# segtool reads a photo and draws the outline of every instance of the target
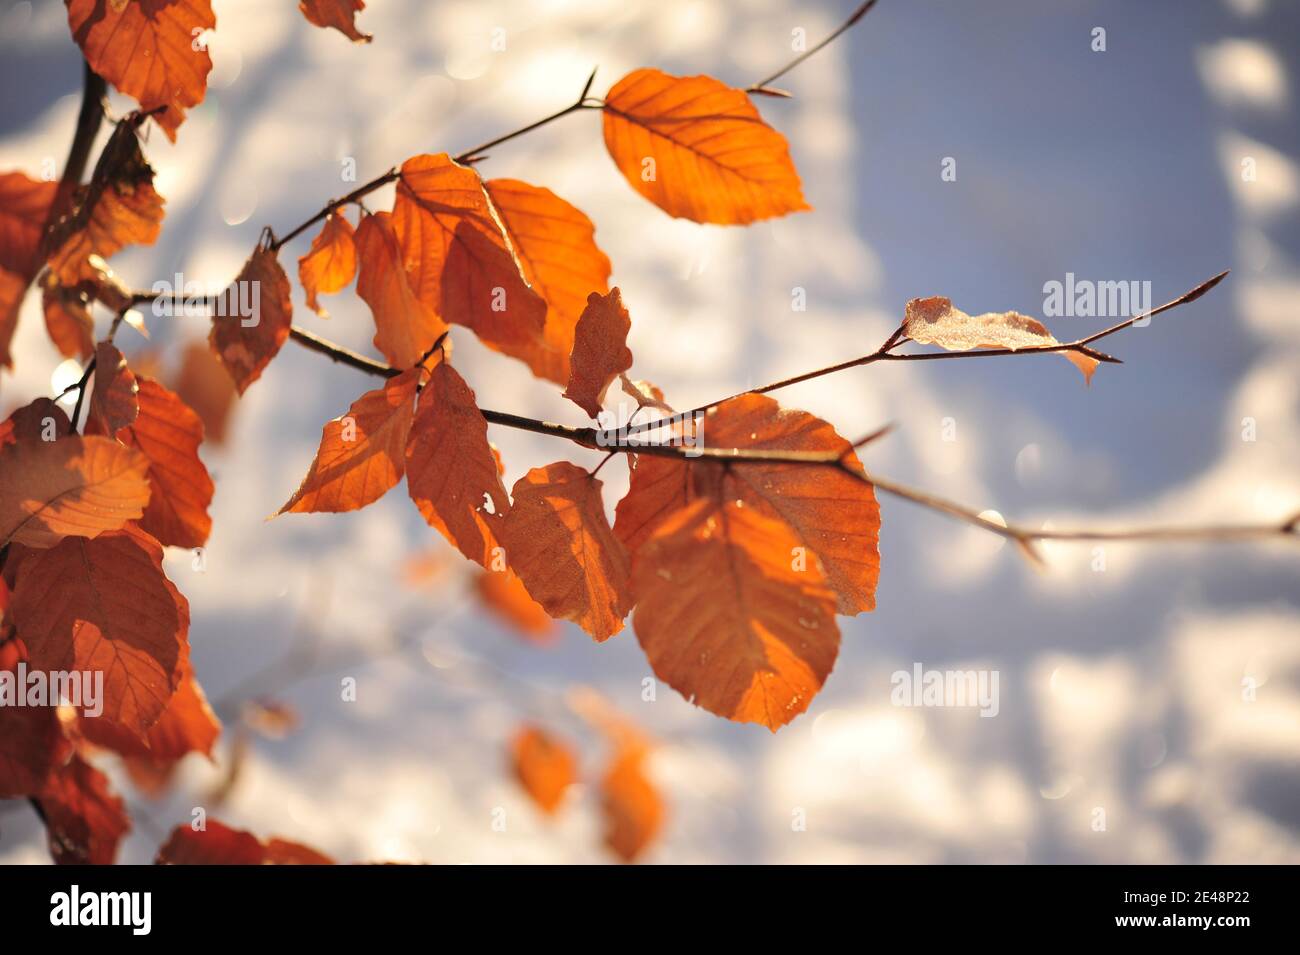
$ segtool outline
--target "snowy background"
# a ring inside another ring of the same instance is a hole
[[[220,699],[302,639],[350,661],[271,693],[300,712],[303,725],[283,740],[255,739],[229,800],[212,814],[233,825],[310,843],[342,859],[454,862],[604,862],[595,785],[580,788],[554,822],[539,815],[508,776],[505,744],[520,721],[534,718],[579,746],[587,779],[597,780],[607,750],[565,704],[571,687],[591,685],[660,742],[650,768],[670,807],[666,831],[645,858],[654,862],[1300,862],[1300,545],[1107,546],[1101,573],[1091,545],[1053,545],[1045,574],[985,534],[884,497],[878,610],[841,623],[844,643],[834,672],[808,712],[776,735],[697,711],[665,686],[643,703],[640,682],[651,673],[630,629],[599,647],[567,624],[556,646],[532,647],[479,608],[455,559],[434,587],[415,591],[400,579],[412,555],[448,553],[399,488],[363,513],[267,520],[306,472],[322,426],[373,382],[289,344],[236,410],[227,446],[204,453],[218,483],[204,574],[181,551],[166,566],[191,603],[193,660],[210,697]],[[628,189],[603,150],[597,113],[578,114],[492,152],[482,171],[546,185],[590,214],[633,318],[634,370],[681,408],[874,349],[898,323],[907,298],[942,293],[967,311],[1041,311],[1045,281],[1147,279],[1160,303],[1230,266],[1234,274],[1206,298],[1105,343],[1125,364],[1100,368],[1091,388],[1060,358],[873,365],[778,393],[854,437],[892,420],[900,429],[865,456],[869,468],[1013,518],[1057,525],[1279,520],[1300,508],[1300,132],[1296,125],[1300,5],[1279,0],[883,2],[846,37],[779,82],[797,96],[758,104],[788,137],[814,212],[738,230],[672,220]],[[171,147],[156,131],[146,146],[169,210],[159,243],[115,257],[114,267],[135,287],[175,274],[219,286],[235,274],[266,223],[284,231],[342,192],[341,159],[354,158],[362,181],[414,153],[462,150],[568,104],[597,64],[596,95],[642,64],[747,85],[788,60],[793,28],[819,39],[852,8],[845,2],[654,0],[475,2],[372,0],[359,20],[370,46],[307,25],[291,0],[218,0],[210,91]],[[80,97],[80,62],[59,1],[0,2],[0,168],[29,171],[65,154]],[[579,424],[580,412],[514,362],[488,352],[458,333],[457,363],[486,406]],[[929,668],[999,670],[1000,713],[892,707],[890,673]],[[192,756],[171,798],[129,797],[137,825],[122,856],[143,862],[222,776]],[[49,391],[59,358],[45,336],[37,297],[29,296],[15,344],[16,372],[0,377],[0,412]],[[327,299],[328,322],[309,314],[295,289],[296,320],[362,350],[372,335],[368,311],[352,291]],[[0,862],[48,861],[33,815],[20,803],[0,809]],[[493,427],[512,484],[528,468],[577,453],[545,439]],[[197,319],[150,321],[164,356],[207,331]],[[1062,338],[1111,324],[1103,318],[1048,320]],[[627,485],[622,467],[603,470],[610,507]],[[342,677],[358,679],[358,702],[340,702]],[[128,357],[152,347],[123,329]],[[793,288],[807,289],[807,312],[791,312]],[[956,182],[940,179],[943,157],[956,159]],[[1106,52],[1091,51],[1096,26],[1106,28]],[[287,265],[307,248],[307,236],[284,251]]]

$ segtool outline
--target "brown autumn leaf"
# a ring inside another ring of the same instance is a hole
[[[144,112],[166,107],[153,116],[173,142],[187,110],[202,102],[212,64],[207,50],[195,41],[201,31],[215,29],[216,20],[208,0],[66,0],[72,34],[92,69],[126,95],[136,98]]]
[[[14,410],[5,422],[0,422],[0,449],[20,441],[28,443],[52,442],[60,435],[67,435],[70,431],[70,423],[67,416],[54,400],[40,396],[27,405]]]
[[[103,341],[96,346],[95,362],[94,387],[89,404],[88,421],[92,433],[112,435],[132,424],[136,419],[140,409],[137,395],[139,388],[136,377],[127,364],[125,357],[110,341]]]
[[[375,345],[393,367],[408,368],[419,362],[447,328],[434,309],[416,297],[408,279],[390,213],[381,212],[364,216],[356,233],[356,249],[361,262],[357,294],[370,306],[376,326]]]
[[[415,367],[387,381],[382,388],[365,393],[352,404],[346,414],[326,423],[315,459],[300,486],[278,513],[336,512],[357,510],[377,500],[400,481],[405,470],[407,443],[415,413],[416,390],[423,370]]]
[[[833,668],[839,645],[835,595],[816,561],[798,562],[801,541],[789,526],[721,493],[717,498],[700,498],[662,523],[634,556],[633,589],[638,601],[634,616],[634,629],[656,676],[696,705],[730,720],[759,723],[774,731],[804,711]]]
[[[470,559],[485,567],[490,567],[498,541],[500,522],[509,507],[509,499],[501,482],[498,462],[486,438],[487,423],[478,409],[473,391],[450,365],[442,361],[432,370],[430,379],[421,392],[406,452],[407,490],[426,521]]]
[[[332,864],[332,860],[317,851],[296,843],[275,838],[265,843],[249,832],[234,829],[216,820],[208,819],[203,829],[196,830],[186,825],[178,826],[160,849],[155,860],[157,864],[190,865]]]
[[[181,401],[197,413],[203,425],[205,439],[211,444],[220,445],[224,442],[229,422],[229,417],[238,396],[232,380],[209,347],[199,342],[191,342],[183,349],[180,370],[170,379],[171,386]]]
[[[51,235],[53,252],[49,258],[49,267],[63,286],[74,286],[83,281],[96,279],[100,271],[92,255],[104,260],[126,246],[154,244],[161,230],[164,200],[153,187],[154,171],[141,152],[138,131],[142,117],[134,114],[119,122],[97,162],[90,183],[80,188],[75,197],[73,212],[57,224]]]
[[[292,322],[292,310],[289,281],[277,259],[275,250],[260,244],[242,269],[232,286],[223,293],[220,306],[214,311],[209,339],[210,346],[229,374],[241,396],[259,377],[287,340]]]
[[[114,863],[119,844],[131,828],[122,799],[112,792],[107,777],[74,752],[68,763],[51,775],[37,798],[46,828],[49,848],[56,865],[110,865]]]
[[[0,451],[0,546],[12,542],[45,549],[67,536],[92,538],[140,517],[149,499],[146,458],[136,450],[124,447],[108,437],[71,435],[55,441],[20,441]]]
[[[475,580],[476,590],[482,603],[494,614],[510,624],[529,642],[540,645],[547,645],[553,642],[557,632],[556,624],[544,607],[531,596],[518,576],[508,568],[501,570],[481,570]]]
[[[571,748],[562,741],[538,726],[524,725],[516,733],[510,743],[510,759],[512,772],[519,783],[542,811],[552,816],[559,807],[568,788],[577,782],[577,759]]]
[[[212,522],[208,512],[214,493],[213,482],[198,453],[203,437],[203,425],[196,414],[178,396],[155,381],[142,375],[138,377],[138,416],[134,423],[116,433],[121,442],[142,452],[148,460],[148,478],[152,491],[139,526],[164,545],[191,548],[201,547],[207,542]]]
[[[94,327],[90,298],[79,286],[67,287],[60,284],[54,273],[47,271],[41,282],[43,310],[48,336],[63,357],[86,360],[95,352]]]
[[[414,156],[402,165],[391,221],[401,247],[409,281],[416,296],[445,322],[469,326],[488,347],[513,355],[534,350],[543,339],[547,304],[528,284],[477,172],[450,159],[446,154]]]
[[[571,373],[564,396],[575,402],[594,419],[600,412],[604,395],[612,381],[632,366],[632,355],[625,342],[630,328],[630,317],[622,303],[620,290],[615,288],[606,295],[592,293],[576,327],[571,362]]]
[[[620,631],[633,602],[629,584],[630,567],[627,553],[608,525],[601,494],[602,483],[583,469],[568,462],[559,462],[531,470],[513,486],[513,502],[499,530],[510,567],[517,573],[530,594],[553,617],[572,620],[599,642]]]
[[[838,612],[851,615],[874,609],[879,569],[878,536],[881,517],[872,486],[838,469],[797,464],[751,462],[729,470],[725,491],[763,515],[778,519],[795,531],[803,551],[791,557],[816,558],[838,598]],[[840,452],[851,469],[862,468],[851,447],[827,422],[805,412],[782,409],[776,401],[763,395],[747,394],[728,400],[707,413],[699,430],[710,446],[779,451]],[[614,532],[633,555],[657,526],[690,501],[716,495],[723,465],[700,459],[689,463],[672,458],[638,455],[627,495],[618,505]]]
[[[604,138],[609,153],[631,187],[672,216],[721,225],[744,224],[808,209],[785,137],[765,123],[745,92],[729,87],[709,76],[675,77],[654,69],[637,69],[620,80],[607,94],[603,111]]]
[[[548,305],[542,338],[508,354],[525,362],[534,374],[563,386],[569,383],[569,365],[574,339],[574,329],[591,293],[607,293],[611,262],[595,243],[593,223],[584,213],[547,189],[512,179],[491,179],[483,185],[498,212],[526,279]]]
[[[347,286],[356,275],[357,259],[353,228],[342,212],[336,211],[329,215],[307,254],[299,258],[299,278],[305,292],[308,307],[322,317],[328,317],[326,310],[319,304],[318,295],[337,293]]]
[[[76,729],[87,742],[141,763],[137,768],[146,768],[152,772],[163,773],[188,754],[199,753],[210,758],[222,728],[194,674],[192,665],[187,658],[182,663],[181,681],[162,714],[141,739],[115,724],[101,718],[79,717]]]
[[[57,190],[57,183],[34,180],[19,172],[0,173],[0,366],[13,367],[10,345],[16,326],[22,298],[32,278],[40,267],[39,250],[48,215]]]
[[[623,862],[634,862],[662,830],[666,814],[662,798],[647,776],[645,770],[648,748],[634,739],[619,745],[600,782],[600,802],[605,823],[604,842]]]
[[[22,796],[32,796],[42,791],[46,780],[68,757],[70,747],[65,738],[54,708],[2,706],[0,710],[0,799]]]
[[[68,538],[53,547],[28,555],[20,565],[13,597],[13,618],[27,646],[32,670],[103,672],[102,714],[94,718],[107,720],[142,739],[163,713],[181,681],[186,653],[189,618],[188,603],[162,571],[162,549],[153,538],[130,524],[119,531],[107,532],[94,539]]]
[[[949,298],[937,296],[910,300],[906,305],[904,330],[908,337],[919,344],[932,344],[949,351],[966,351],[985,348],[1004,348],[1016,350],[1021,348],[1060,344],[1042,323],[1035,319],[1013,311],[972,316],[953,307]],[[1073,350],[1059,352],[1079,369],[1089,384],[1099,361],[1089,355]]]
[[[305,18],[313,25],[324,28],[334,28],[354,42],[371,42],[373,36],[359,31],[355,25],[355,16],[365,8],[364,0],[300,0],[299,7]]]

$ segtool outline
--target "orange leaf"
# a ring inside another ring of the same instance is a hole
[[[0,451],[0,545],[11,542],[37,547],[50,547],[66,536],[94,537],[140,517],[149,499],[149,486],[145,477],[148,462],[143,455],[106,437],[73,435],[54,441],[19,442]]]
[[[910,300],[906,305],[904,330],[908,337],[919,344],[934,344],[948,351],[964,351],[983,348],[1006,348],[1014,351],[1020,348],[1059,344],[1057,340],[1039,320],[1013,311],[972,316],[952,306],[949,298],[937,296]],[[1100,361],[1088,355],[1068,350],[1059,353],[1080,370],[1088,384]]]
[[[67,416],[52,399],[41,397],[14,411],[9,418],[0,424],[0,449],[18,442],[33,443],[45,441],[52,441],[60,435],[67,435],[71,429]]]
[[[765,123],[745,92],[728,87],[710,76],[675,77],[654,69],[639,69],[622,78],[605,96],[604,135],[608,151],[632,188],[670,214],[702,223],[743,224],[808,209],[785,138]]]
[[[309,308],[325,318],[328,314],[319,304],[317,295],[338,293],[351,282],[356,272],[356,251],[352,226],[342,213],[334,212],[328,216],[320,232],[313,241],[309,253],[299,258],[299,279],[305,290]]]
[[[69,288],[60,284],[53,272],[47,272],[41,283],[43,311],[48,335],[62,356],[70,358],[88,359],[95,351],[93,318],[90,309],[90,298],[76,286]]]
[[[38,254],[48,215],[57,190],[57,183],[34,180],[19,172],[0,173],[0,365],[12,368],[12,357],[9,350],[23,294],[39,267]]]
[[[362,33],[355,27],[355,15],[366,7],[363,0],[301,0],[298,7],[308,21],[319,27],[336,29],[355,42],[369,42],[374,38],[369,34]]]
[[[833,667],[839,647],[835,596],[815,560],[802,565],[791,558],[800,549],[800,540],[788,526],[728,497],[724,502],[702,497],[664,522],[634,557],[633,586],[638,602],[634,617],[635,632],[657,677],[700,707],[731,720],[759,723],[774,731],[805,710]]]
[[[750,463],[731,468],[726,491],[760,514],[781,520],[797,534],[806,556],[819,561],[831,587],[838,593],[838,612],[852,615],[873,609],[879,570],[878,537],[880,518],[872,487],[836,469],[795,464]],[[769,450],[840,452],[851,467],[861,468],[850,446],[828,423],[805,412],[781,409],[776,401],[765,396],[749,394],[726,401],[706,415],[698,433],[706,437],[709,446]],[[643,454],[637,458],[628,494],[618,506],[614,532],[633,554],[664,519],[693,499],[715,495],[723,467],[718,463],[699,460],[691,463]]]
[[[163,713],[181,680],[189,621],[188,603],[161,570],[162,548],[144,532],[130,525],[122,530],[103,534],[92,540],[70,537],[52,548],[29,555],[20,565],[12,602],[15,622],[27,645],[33,671],[97,671],[103,673],[102,714],[96,717],[114,723],[141,738]]]
[[[192,548],[204,546],[208,538],[212,522],[207,510],[213,498],[214,484],[198,453],[203,437],[203,425],[196,414],[177,395],[151,379],[139,375],[138,417],[131,426],[116,435],[127,447],[135,447],[147,457],[151,496],[140,523],[141,527],[164,545]]]
[[[309,471],[299,488],[279,512],[339,512],[359,509],[379,499],[401,479],[405,468],[407,442],[415,412],[415,396],[422,370],[414,368],[387,381],[382,388],[365,393],[352,404],[346,414],[327,423],[324,427],[319,448]]]
[[[571,374],[564,396],[575,402],[593,418],[598,417],[605,392],[614,379],[631,367],[632,355],[626,344],[626,337],[630,328],[630,317],[622,303],[619,289],[615,288],[606,295],[592,293],[576,327],[571,364]]]
[[[105,720],[81,717],[78,721],[78,730],[87,741],[142,763],[151,771],[164,772],[189,753],[199,753],[209,757],[221,731],[221,722],[211,708],[201,687],[194,676],[192,666],[187,659],[182,662],[181,682],[156,723],[149,728],[143,739],[138,738],[120,727]]]
[[[601,496],[602,483],[581,468],[565,461],[531,471],[514,485],[512,505],[503,522],[500,535],[507,548],[507,560],[531,594],[553,617],[572,620],[599,642],[620,631],[633,602],[629,586],[630,567],[626,550],[610,529]]]
[[[357,294],[370,306],[376,325],[375,346],[394,367],[408,368],[419,362],[447,328],[434,309],[416,297],[409,283],[389,212],[380,212],[363,218],[357,231],[356,244],[361,263]]]
[[[94,389],[90,400],[88,421],[96,433],[114,435],[120,430],[130,425],[136,420],[139,410],[137,395],[139,388],[136,377],[129,368],[123,355],[111,342],[103,341],[96,347]]]
[[[577,759],[570,748],[540,727],[525,724],[516,734],[510,744],[511,766],[517,780],[537,805],[547,814],[553,814],[559,806],[567,789],[577,781]]]
[[[49,848],[55,863],[61,865],[111,865],[115,861],[118,845],[131,828],[123,801],[111,791],[107,777],[75,753],[68,764],[53,774],[37,798],[47,830]]]
[[[0,798],[34,795],[41,792],[50,773],[59,767],[67,757],[69,749],[54,708],[2,706],[0,710]]]
[[[497,461],[486,438],[487,423],[477,408],[473,391],[449,364],[442,362],[434,367],[430,380],[421,392],[406,454],[407,485],[411,497],[428,523],[449,539],[466,557],[487,568],[493,559],[501,517],[508,511],[509,500],[500,479]],[[492,511],[486,510],[485,501],[491,501]]]
[[[402,165],[392,217],[412,288],[419,299],[445,322],[469,326],[486,345],[511,355],[536,348],[542,340],[547,310],[545,302],[526,282],[496,212],[487,196],[478,173],[451,160],[446,154],[415,156]]]
[[[177,827],[157,855],[156,864],[215,865],[312,864],[332,864],[332,860],[317,851],[293,842],[277,839],[264,843],[251,833],[231,828],[218,821],[209,819],[205,824],[206,828],[197,831],[188,826]]]
[[[573,349],[574,329],[591,293],[607,293],[611,266],[608,257],[595,245],[593,224],[585,214],[549,190],[512,179],[491,179],[483,185],[497,210],[526,279],[548,304],[542,339],[509,354],[526,362],[535,375],[562,385],[568,385],[570,353]]]
[[[79,191],[74,212],[59,224],[52,235],[54,251],[48,265],[63,286],[73,286],[84,279],[96,279],[99,270],[89,261],[92,255],[107,258],[127,245],[147,245],[155,242],[161,230],[164,200],[153,188],[154,171],[143,156],[137,134],[140,117],[127,117],[117,125],[97,163],[90,183]]]
[[[639,744],[620,747],[600,783],[601,806],[605,821],[604,843],[625,862],[633,862],[657,836],[662,828],[666,814],[662,799],[645,774],[646,749]]]
[[[67,0],[69,21],[73,35],[91,68],[123,93],[136,99],[144,111],[167,107],[154,117],[173,142],[186,110],[202,102],[212,64],[208,52],[194,41],[201,31],[216,28],[209,0]]]
[[[230,413],[237,398],[237,392],[229,376],[209,348],[197,342],[192,342],[184,348],[179,372],[170,383],[183,403],[194,410],[202,421],[205,437],[208,442],[219,445],[224,442]]]
[[[519,578],[514,572],[507,568],[503,570],[482,570],[476,578],[476,589],[483,604],[498,616],[514,626],[530,643],[544,644],[552,642],[556,631],[556,625],[543,606],[532,598]]]
[[[215,310],[209,341],[211,347],[230,375],[240,395],[256,380],[287,340],[292,322],[292,308],[289,282],[272,249],[260,245],[246,263],[232,286],[223,294],[221,307]]]

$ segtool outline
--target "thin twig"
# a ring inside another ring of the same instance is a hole
[[[865,0],[838,28],[821,41],[791,61],[774,73],[748,87],[746,93],[770,93],[769,84],[775,81],[824,48],[857,23],[875,4],[878,0]],[[775,91],[778,96],[784,91]]]

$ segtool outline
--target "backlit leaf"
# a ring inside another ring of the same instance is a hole
[[[327,312],[319,304],[318,295],[337,293],[347,286],[355,276],[357,264],[353,228],[345,216],[337,210],[328,216],[320,232],[313,241],[309,253],[299,258],[299,279],[306,293],[308,307],[323,317],[327,317]]]
[[[292,310],[289,281],[278,261],[275,251],[260,245],[244,266],[236,280],[223,296],[223,305],[214,311],[209,339],[210,346],[226,369],[241,396],[260,375],[287,340],[292,322]]]
[[[111,865],[115,860],[119,844],[131,828],[122,799],[112,792],[107,777],[75,753],[69,762],[52,775],[37,799],[45,822],[50,853],[57,865]]]
[[[383,211],[363,218],[356,234],[356,248],[360,260],[359,295],[371,308],[376,326],[375,345],[393,367],[410,368],[424,356],[447,328],[434,309],[415,296],[403,266],[402,253],[393,230],[391,216]]]
[[[543,812],[553,814],[559,807],[567,789],[577,781],[577,760],[572,750],[556,737],[537,726],[525,725],[515,734],[510,744],[511,767],[516,779]]]
[[[355,25],[355,16],[365,8],[364,0],[300,0],[299,9],[311,24],[324,28],[334,28],[355,42],[369,42],[373,39],[372,35],[360,32]]]
[[[96,349],[96,364],[94,376],[94,387],[89,406],[89,420],[97,433],[111,435],[133,423],[139,412],[137,393],[139,389],[136,377],[129,367],[123,355],[110,341],[100,342]]]
[[[512,505],[499,532],[510,564],[530,593],[553,617],[572,620],[599,642],[620,631],[632,603],[629,585],[630,565],[623,546],[610,529],[601,497],[602,483],[581,468],[565,461],[531,470],[514,485]]]
[[[675,77],[654,69],[639,69],[622,78],[607,94],[603,113],[605,145],[625,178],[635,190],[673,216],[704,223],[744,224],[811,208],[805,202],[785,138],[764,122],[745,91],[728,87],[710,76]]]
[[[377,500],[400,480],[405,470],[407,443],[415,413],[416,390],[422,371],[416,367],[388,380],[382,388],[365,393],[353,403],[346,414],[326,423],[316,457],[301,486],[279,512],[335,512],[357,510]]]
[[[153,117],[173,141],[187,110],[202,102],[212,64],[208,52],[196,39],[203,31],[215,28],[216,20],[208,0],[66,0],[72,34],[93,70],[125,94],[135,98],[144,111],[167,107]]]
[[[630,317],[622,303],[619,289],[615,288],[606,295],[592,293],[576,327],[571,363],[571,374],[564,396],[575,402],[594,419],[599,415],[605,392],[614,379],[631,367],[632,355],[625,342],[630,328]]]

